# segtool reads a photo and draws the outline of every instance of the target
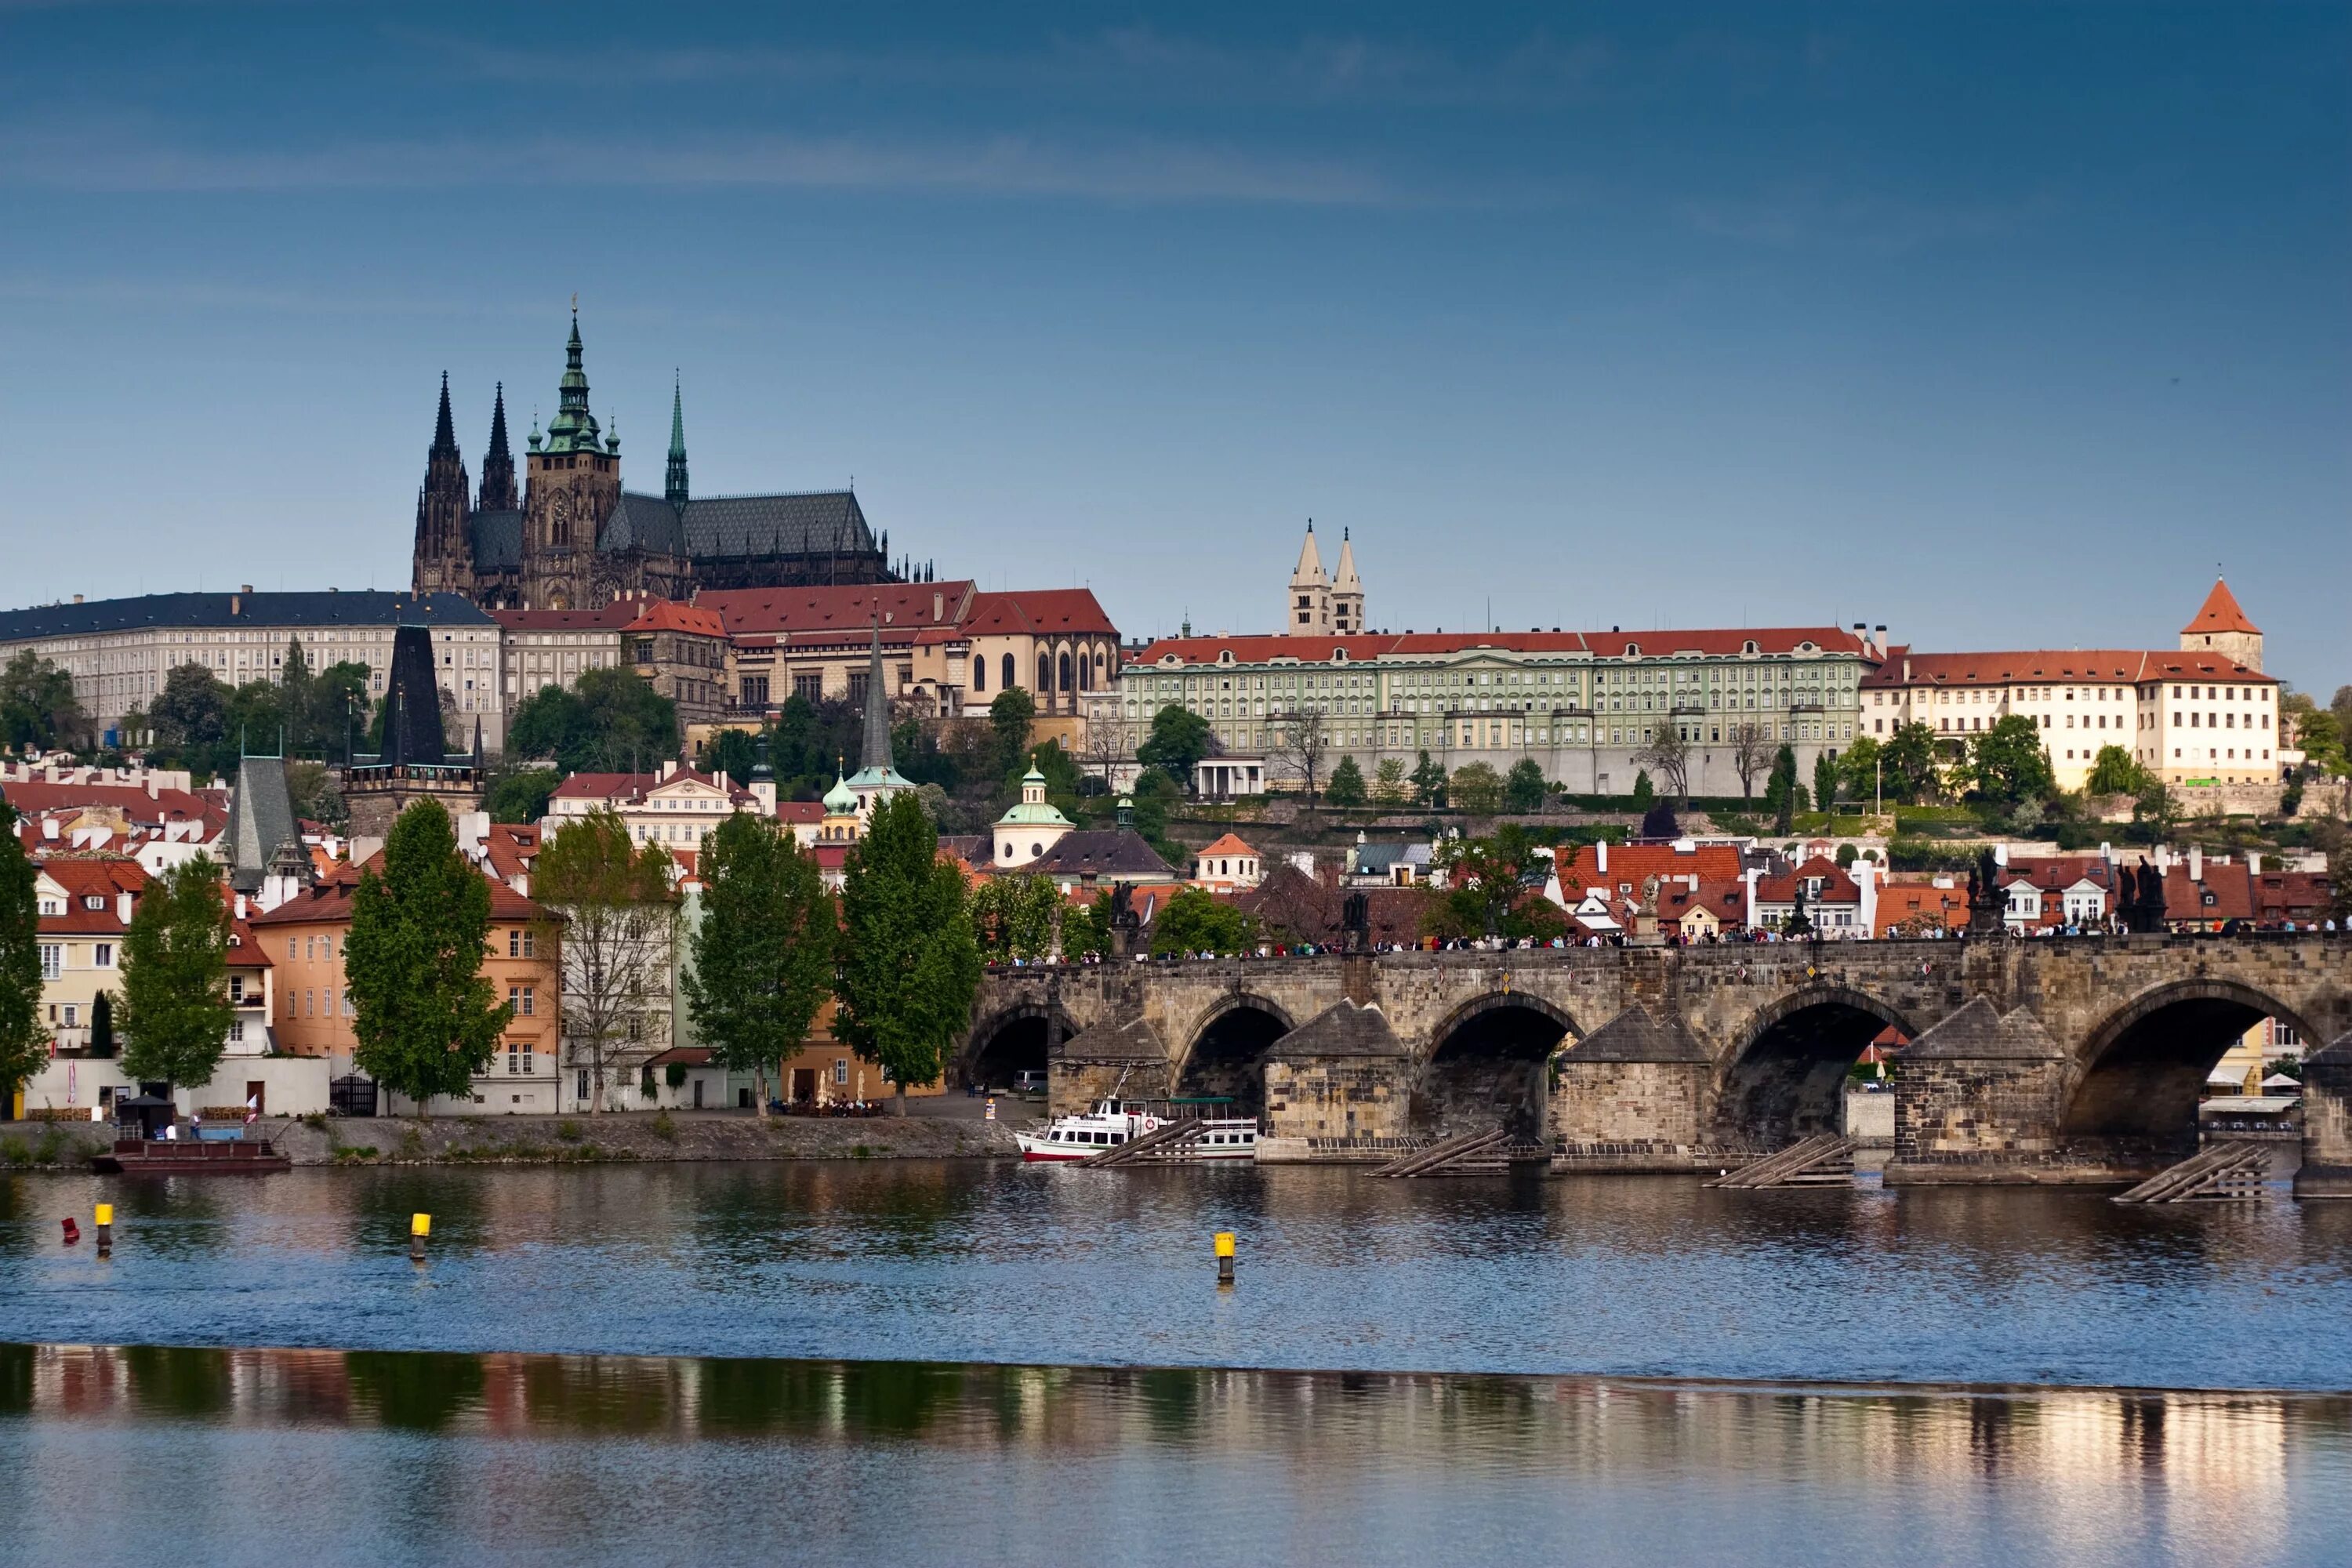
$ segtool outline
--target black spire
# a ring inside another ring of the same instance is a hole
[[[673,420],[665,476],[665,500],[674,507],[684,508],[689,498],[687,454],[683,431],[681,384],[674,376]]]
[[[494,400],[494,410],[477,510],[515,510],[519,505],[513,460],[503,405],[503,388],[499,382]]]
[[[445,370],[442,378],[435,438],[427,458],[458,456],[450,404],[447,374]]]

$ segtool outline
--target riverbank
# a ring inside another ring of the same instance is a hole
[[[1018,1157],[1011,1122],[929,1115],[851,1119],[755,1116],[723,1112],[628,1112],[600,1115],[272,1120],[257,1128],[300,1166],[402,1164],[529,1165],[684,1162],[990,1158]],[[110,1129],[85,1123],[26,1123],[0,1131],[0,1166],[23,1170],[78,1170],[110,1146]]]

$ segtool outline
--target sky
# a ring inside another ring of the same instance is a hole
[[[990,587],[1091,585],[1125,634],[1272,629],[1307,519],[1332,554],[1350,531],[1377,628],[1879,624],[1921,649],[2169,646],[2221,568],[2269,640],[2268,668],[2322,695],[2352,677],[2344,612],[2352,479],[2352,7],[2252,5],[1307,6],[0,4],[0,604],[205,587],[403,587],[441,373],[477,479],[497,382],[520,434],[551,413],[575,293],[595,413],[620,428],[625,481],[657,493],[676,374],[698,494],[854,486],[892,548]]]

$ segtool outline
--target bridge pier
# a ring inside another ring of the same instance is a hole
[[[1265,1129],[1258,1146],[1261,1162],[1372,1162],[1393,1156],[1406,1139],[1413,1065],[1412,1050],[1395,1037],[1381,1009],[1344,999],[1275,1043],[1265,1064]]]
[[[2302,1164],[2294,1183],[2297,1198],[2352,1198],[2352,1031],[2305,1059],[2304,1071]]]
[[[1713,1071],[1712,1057],[1679,1020],[1636,1004],[1552,1060],[1547,1119],[1557,1172],[1684,1173],[1718,1168],[1721,1155],[1702,1142]]]

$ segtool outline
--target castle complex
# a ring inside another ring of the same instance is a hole
[[[593,415],[575,310],[556,412],[545,432],[530,432],[520,495],[499,384],[478,490],[469,495],[469,476],[457,443],[446,374],[415,521],[414,582],[417,593],[458,593],[487,609],[578,610],[596,608],[622,597],[690,598],[698,588],[758,588],[899,582],[924,574],[888,562],[887,532],[877,539],[852,490],[694,498],[689,489],[681,394],[674,387],[672,426],[661,496],[624,490],[618,430],[602,429]]]

